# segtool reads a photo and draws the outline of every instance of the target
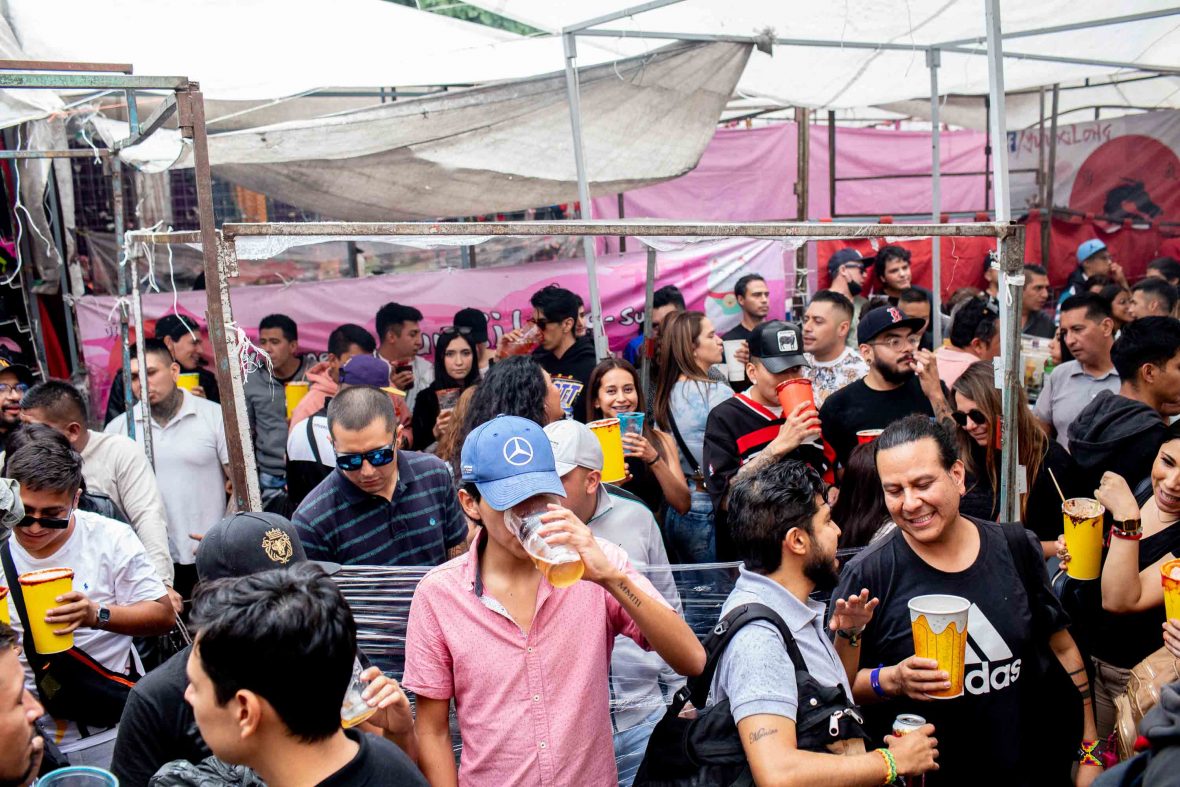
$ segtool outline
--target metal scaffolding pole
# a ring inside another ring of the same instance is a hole
[[[1060,85],[1054,83],[1052,90],[1049,139],[1049,147],[1046,173],[1044,215],[1041,225],[1041,264],[1048,269],[1051,249],[1052,216],[1055,196],[1054,191],[1056,159],[1059,99]]]
[[[1001,273],[999,285],[1001,313],[1001,364],[997,369],[997,387],[1001,388],[1002,406],[1002,454],[1000,484],[1000,521],[1019,521],[1022,468],[1019,464],[1019,452],[1016,386],[1023,386],[1021,357],[1020,320],[1023,284],[1023,231],[1014,236],[1000,240]],[[1006,116],[1000,10],[1000,0],[985,0],[988,52],[991,137],[994,141],[994,197],[997,222],[1010,222],[1011,216],[1008,164],[1008,146],[1006,140]]]
[[[565,60],[565,72],[580,206],[579,217],[583,219],[593,218],[583,146],[578,78],[576,67],[576,40],[573,33],[565,33],[563,37]],[[593,237],[584,237],[583,244],[588,276],[591,319],[591,326],[597,359],[607,358],[609,352],[602,317],[602,309],[597,277],[596,257]]]
[[[931,95],[930,102],[932,131],[931,135],[932,153],[932,222],[939,223],[941,219],[941,193],[940,122],[939,118],[940,102],[938,83],[938,70],[940,66],[940,50],[930,48],[927,52],[927,64],[930,74]],[[942,347],[941,290],[941,238],[932,237],[932,297],[931,320],[933,345],[935,349]]]
[[[807,108],[797,107],[795,111],[795,121],[797,129],[797,174],[794,189],[797,199],[797,218],[802,222],[806,222],[809,208],[809,158],[810,112]],[[802,244],[795,250],[795,268],[792,291],[788,301],[785,317],[789,320],[795,319],[801,321],[808,291],[808,272],[807,261],[809,248],[806,244]]]
[[[136,355],[141,396],[141,409],[143,416],[143,443],[146,456],[154,469],[154,453],[150,401],[147,395],[148,387],[146,357],[142,338],[138,338],[136,345]],[[143,325],[141,291],[136,261],[137,257],[133,248],[128,250],[127,263],[132,289],[131,305],[137,338],[143,336]],[[132,420],[130,411],[127,419]]]
[[[647,250],[647,266],[645,284],[645,299],[642,353],[640,367],[641,385],[646,401],[650,407],[653,400],[651,385],[651,356],[654,350],[655,335],[652,319],[652,313],[654,306],[654,285],[657,273],[657,251],[648,245]]]
[[[117,269],[117,283],[120,302],[119,307],[119,327],[122,352],[122,368],[121,372],[124,389],[124,404],[128,436],[135,440],[136,430],[130,359],[129,330],[129,309],[127,299],[130,292],[127,267],[124,253],[125,211],[123,188],[122,165],[118,158],[107,159],[110,169]],[[137,344],[142,344],[143,337],[137,334]]]

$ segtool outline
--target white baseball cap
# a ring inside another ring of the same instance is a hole
[[[543,428],[552,446],[558,476],[564,477],[578,466],[602,472],[604,465],[604,456],[600,443],[591,430],[584,424],[572,419],[565,419],[551,423]]]

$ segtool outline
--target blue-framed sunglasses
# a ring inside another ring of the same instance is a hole
[[[394,458],[393,444],[361,453],[338,454],[336,458],[336,466],[343,471],[355,471],[360,469],[366,460],[374,467],[384,466],[392,462]]]

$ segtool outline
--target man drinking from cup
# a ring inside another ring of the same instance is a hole
[[[814,401],[805,396],[788,410],[784,408],[778,389],[791,381],[810,390],[810,381],[804,376],[810,364],[804,356],[802,334],[797,325],[777,320],[759,325],[749,336],[750,358],[746,366],[751,385],[748,390],[717,405],[708,416],[704,440],[703,469],[706,475],[706,486],[713,499],[717,526],[718,556],[722,561],[735,559],[725,521],[726,501],[731,480],[737,475],[755,471],[766,464],[788,456],[802,460],[822,474],[830,472],[833,458],[826,455],[820,436],[820,419]]]
[[[1075,784],[1088,785],[1102,772],[1095,755],[1096,733],[1087,677],[1081,656],[1066,626],[1068,621],[1048,582],[1040,548],[1031,533],[1008,526],[965,518],[958,512],[966,473],[951,431],[927,417],[915,414],[888,426],[876,441],[876,465],[889,512],[898,529],[863,550],[847,567],[834,596],[845,598],[865,587],[882,601],[864,632],[860,668],[853,685],[854,699],[865,708],[871,733],[884,734],[897,713],[918,713],[939,729],[940,770],[926,776],[926,786],[992,784],[1040,786],[1065,783],[1077,754],[1084,751]],[[965,659],[939,660],[915,657],[915,630],[960,633],[962,608],[946,598],[960,596],[967,605]],[[1079,695],[1051,691],[1063,679],[1054,660],[1068,673]],[[961,680],[963,695],[933,702],[933,695],[952,696]]]

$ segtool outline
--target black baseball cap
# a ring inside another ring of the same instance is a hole
[[[921,318],[908,318],[895,306],[883,306],[871,310],[862,316],[857,326],[857,336],[859,344],[865,344],[870,342],[884,331],[897,327],[910,328],[914,331],[921,330],[925,325],[925,321]]]
[[[225,578],[236,578],[264,571],[285,567],[308,560],[295,526],[290,520],[278,514],[269,512],[240,512],[224,518],[207,532],[198,547],[195,561],[198,577],[202,582]],[[327,573],[333,574],[340,570],[339,564],[316,561]]]
[[[750,357],[760,359],[764,367],[773,374],[779,374],[791,368],[811,365],[804,356],[801,330],[795,324],[773,319],[762,324],[755,329],[748,340],[749,353]]]
[[[479,343],[488,343],[488,330],[487,319],[480,310],[473,308],[463,308],[453,316],[453,324],[455,328],[464,327],[470,328],[470,335],[472,342]]]
[[[860,264],[863,269],[866,262],[856,250],[852,248],[845,248],[838,251],[830,257],[827,265],[829,278],[834,278],[838,270],[843,266],[854,262]]]
[[[0,359],[0,372],[6,371],[16,375],[19,382],[29,386],[34,385],[36,381],[35,376],[30,368],[20,363],[10,362],[6,359]]]

